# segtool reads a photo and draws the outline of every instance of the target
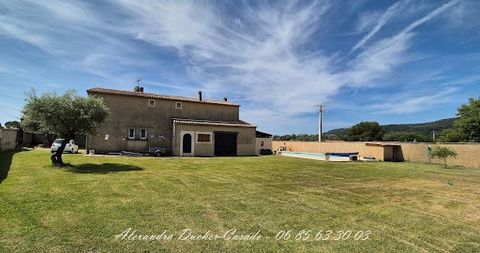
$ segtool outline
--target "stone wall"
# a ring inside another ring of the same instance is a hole
[[[17,147],[17,134],[18,130],[12,129],[0,129],[0,151],[2,152],[15,150]]]

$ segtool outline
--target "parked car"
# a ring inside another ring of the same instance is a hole
[[[79,148],[78,145],[75,144],[73,140],[70,140],[66,145],[64,150],[64,154],[65,152],[74,153],[78,153]],[[51,149],[51,153],[56,152],[61,145],[64,140],[65,139],[56,139],[52,144]]]

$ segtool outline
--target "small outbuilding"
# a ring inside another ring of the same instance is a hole
[[[365,153],[366,155],[375,157],[377,160],[382,161],[404,161],[403,154],[401,149],[401,145],[392,143],[367,143],[369,142],[365,143],[366,147],[366,151]]]
[[[272,135],[264,132],[258,131],[256,131],[256,154],[259,155],[272,154],[272,143],[273,139]]]

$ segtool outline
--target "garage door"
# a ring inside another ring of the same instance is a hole
[[[237,134],[239,133],[231,132],[215,132],[214,147],[214,152],[215,156],[236,156],[237,154]]]

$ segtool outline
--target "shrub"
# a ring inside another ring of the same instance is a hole
[[[444,146],[436,146],[432,149],[431,153],[431,157],[436,157],[440,159],[443,159],[444,163],[444,166],[447,167],[447,163],[446,161],[448,157],[451,157],[456,158],[458,154],[457,153],[456,151],[448,147]]]

